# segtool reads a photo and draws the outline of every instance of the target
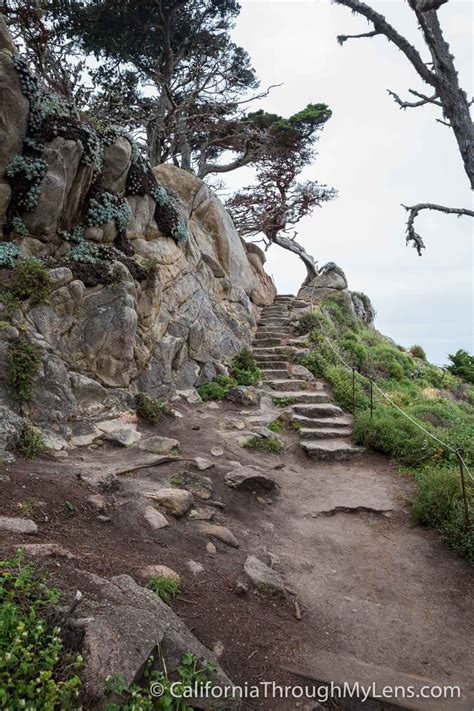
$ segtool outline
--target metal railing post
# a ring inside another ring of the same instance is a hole
[[[464,467],[461,452],[463,451],[459,447],[456,449],[456,453],[460,468],[461,487],[463,500],[464,510],[464,521],[466,532],[469,528],[470,524],[469,507],[466,490],[464,472]]]
[[[370,381],[370,414],[372,420],[373,414],[373,382],[371,378]]]
[[[353,414],[355,411],[355,368],[352,368],[352,402]]]

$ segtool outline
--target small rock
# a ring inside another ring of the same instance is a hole
[[[234,534],[226,527],[218,525],[210,524],[201,524],[199,528],[200,532],[205,535],[215,538],[228,545],[232,547],[238,548],[239,544]]]
[[[50,543],[43,544],[22,544],[14,545],[15,549],[21,548],[26,555],[33,557],[63,557],[69,559],[74,559],[75,557],[72,553],[58,544]]]
[[[163,488],[148,492],[144,494],[147,498],[153,499],[173,514],[178,517],[185,515],[192,505],[193,501],[193,497],[191,493],[183,489],[167,488]]]
[[[207,553],[211,555],[215,555],[217,551],[216,547],[212,542],[208,542],[206,545],[206,549]]]
[[[38,528],[35,522],[30,519],[12,517],[0,516],[0,529],[14,533],[30,535],[34,535],[38,533]]]
[[[213,651],[216,657],[219,658],[223,655],[225,649],[224,645],[221,641],[217,641],[213,646]]]
[[[197,507],[190,510],[188,517],[194,520],[209,521],[213,519],[215,515],[215,511],[208,507]]]
[[[250,465],[248,466],[242,466],[232,470],[226,474],[224,478],[226,485],[237,490],[254,491],[272,491],[278,487],[276,481],[265,473],[263,469]]]
[[[124,428],[117,429],[107,433],[105,433],[105,437],[110,443],[120,446],[129,447],[134,445],[141,440],[142,435],[134,429],[130,428],[122,427]]]
[[[205,404],[208,409],[216,409],[214,410],[220,409],[220,407],[219,403],[215,402],[209,402]]]
[[[279,597],[286,597],[284,584],[282,579],[278,572],[272,569],[255,556],[248,556],[244,565],[244,571],[258,590],[265,593]]]
[[[305,366],[297,364],[291,365],[291,372],[294,377],[300,379],[310,382],[315,380],[314,376]]]
[[[106,501],[103,496],[99,494],[88,496],[87,501],[95,510],[100,511],[104,511],[106,508]]]
[[[176,419],[180,419],[184,417],[184,416],[182,413],[175,409],[169,409],[168,412],[168,414],[172,417]]]
[[[171,578],[175,580],[179,583],[180,581],[180,577],[178,573],[172,569],[164,565],[158,564],[153,564],[143,567],[138,573],[139,577],[145,580],[147,580],[152,577],[164,577]]]
[[[248,593],[249,590],[247,585],[246,585],[242,582],[238,580],[234,586],[234,590],[235,594],[239,595],[243,595]]]
[[[0,474],[0,482],[5,483],[7,483],[11,481],[11,477],[6,474]]]
[[[216,457],[219,457],[224,455],[224,451],[222,448],[218,447],[215,447],[210,450],[212,455]]]
[[[194,463],[200,471],[204,471],[211,468],[215,466],[214,463],[200,457],[196,457],[194,460]]]
[[[139,449],[153,453],[160,454],[168,454],[172,450],[179,447],[180,444],[178,440],[170,438],[158,436],[152,436],[141,441],[138,447]]]
[[[205,569],[203,565],[198,562],[191,560],[186,563],[186,565],[193,575],[197,575],[204,572]]]
[[[103,523],[106,523],[111,522],[111,517],[103,515],[99,515],[95,518],[97,518],[97,520]]]
[[[226,421],[225,425],[225,429],[227,429],[234,430],[232,429],[240,430],[244,430],[246,427],[245,421],[239,420],[231,419]]]
[[[175,475],[170,479],[170,483],[174,486],[188,490],[195,496],[204,500],[211,498],[213,488],[211,478],[191,472],[182,472]]]
[[[145,520],[153,530],[159,530],[169,526],[169,523],[163,514],[162,514],[153,507],[151,506],[147,506],[144,511],[144,518]]]
[[[242,467],[242,466],[241,462],[232,460],[228,460],[227,463],[230,467],[235,468]]]
[[[253,387],[247,386],[237,386],[229,391],[226,397],[226,399],[232,402],[246,406],[255,406],[260,404],[261,396]]]
[[[190,404],[197,404],[202,403],[202,399],[197,390],[192,388],[185,390],[178,390],[177,393],[180,397]]]

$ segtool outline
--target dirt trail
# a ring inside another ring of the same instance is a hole
[[[179,439],[181,456],[210,458],[216,465],[204,473],[212,479],[213,498],[225,503],[225,509],[217,509],[214,521],[229,527],[241,542],[238,550],[216,542],[217,554],[209,555],[195,520],[169,517],[170,527],[153,533],[122,516],[121,491],[105,491],[110,521],[101,523],[87,501],[101,475],[115,467],[131,469],[119,476],[123,489],[137,477],[161,484],[189,465],[178,461],[136,471],[136,449],[118,450],[110,446],[72,450],[67,458],[50,458],[0,467],[9,478],[0,489],[0,514],[31,516],[40,526],[36,538],[0,533],[0,550],[3,556],[19,543],[56,542],[69,549],[77,558],[48,564],[65,591],[75,591],[75,567],[108,576],[123,573],[135,574],[144,564],[163,563],[177,570],[183,578],[183,592],[174,607],[202,642],[212,649],[218,641],[225,648],[220,661],[235,683],[257,683],[262,680],[295,685],[302,680],[287,670],[320,679],[323,667],[337,681],[343,667],[358,677],[361,663],[372,664],[367,673],[383,681],[391,672],[400,682],[405,674],[427,677],[434,684],[460,684],[464,694],[474,700],[472,568],[446,548],[435,533],[411,526],[407,502],[413,486],[385,457],[367,454],[337,463],[309,459],[301,448],[297,432],[285,427],[282,433],[289,449],[279,457],[243,448],[240,439],[259,422],[270,422],[280,412],[266,394],[260,408],[243,409],[230,403],[194,405],[175,403],[183,418],[163,421],[156,429],[141,428],[144,435],[157,433]],[[248,554],[271,558],[291,591],[287,603],[251,593],[243,596],[234,594],[235,580],[244,579],[243,564]],[[233,463],[258,464],[279,482],[279,493],[269,503],[252,493],[235,491],[224,485],[224,474],[234,467]],[[250,701],[244,708],[286,711],[315,709],[314,703],[263,699]],[[191,559],[204,564],[202,577],[193,577],[185,565]],[[461,703],[423,706],[429,709],[472,708]],[[302,621],[295,619],[293,603],[295,596],[302,610]],[[209,450],[217,446],[225,450],[222,456],[212,457]],[[348,703],[337,708],[370,708]],[[245,423],[246,431],[236,427],[236,422]]]

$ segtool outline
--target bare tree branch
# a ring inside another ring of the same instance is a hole
[[[363,38],[370,38],[382,34],[376,30],[370,32],[354,35],[338,35],[337,38],[338,43],[342,46],[346,41],[350,39]]]
[[[464,208],[453,208],[431,203],[420,203],[413,206],[402,205],[409,213],[406,231],[406,243],[412,242],[420,257],[425,246],[421,237],[414,229],[414,222],[419,213],[424,210],[432,210],[449,214],[454,214],[460,217],[465,216],[474,217],[474,211]]]
[[[417,7],[420,12],[426,12],[430,10],[438,10],[442,5],[447,3],[449,0],[418,0]]]
[[[423,106],[429,103],[433,104],[437,106],[442,107],[442,103],[437,100],[438,94],[436,93],[429,97],[425,95],[412,89],[407,90],[415,96],[420,98],[420,101],[416,102],[412,102],[404,101],[394,92],[390,90],[387,90],[388,94],[393,97],[395,101],[402,109],[411,108],[415,108]]]

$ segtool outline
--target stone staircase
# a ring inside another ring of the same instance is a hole
[[[321,380],[308,381],[292,374],[291,349],[291,341],[294,336],[290,323],[295,309],[307,306],[306,302],[301,301],[290,295],[281,295],[276,297],[273,304],[263,308],[253,344],[253,351],[265,379],[262,387],[283,405],[287,402],[287,407],[291,413],[291,421],[299,433],[300,444],[309,457],[324,460],[343,460],[360,453],[363,449],[354,445],[351,440],[352,428],[352,416],[345,413],[331,401],[331,395],[326,382]]]

